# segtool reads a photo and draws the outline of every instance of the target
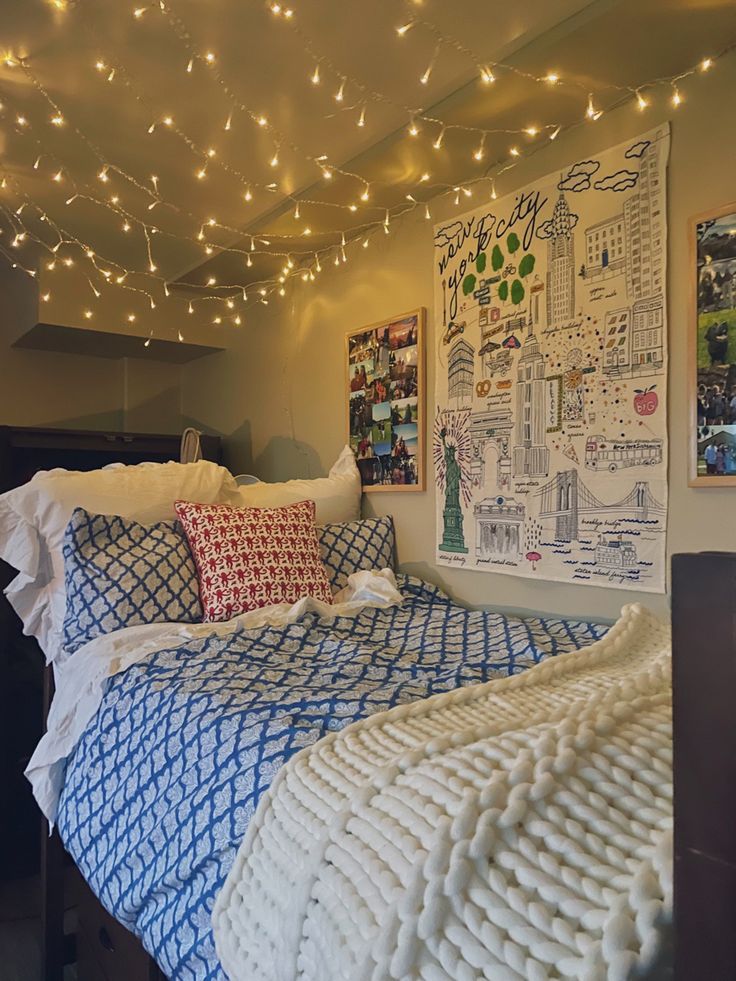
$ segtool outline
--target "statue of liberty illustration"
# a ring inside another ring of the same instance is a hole
[[[434,454],[439,488],[444,491],[443,534],[439,549],[446,552],[467,553],[463,529],[464,519],[462,505],[469,502],[469,475],[467,471],[470,459],[469,436],[467,430],[468,411],[438,413],[435,422]]]

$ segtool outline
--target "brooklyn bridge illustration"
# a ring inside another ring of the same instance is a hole
[[[599,515],[621,519],[626,518],[642,521],[657,521],[664,519],[666,507],[653,496],[647,481],[636,482],[629,493],[616,502],[604,503],[592,493],[580,477],[577,470],[572,469],[558,473],[535,493],[540,500],[539,518],[546,522],[554,518],[555,536],[558,541],[573,541],[579,539],[579,522],[582,517]]]

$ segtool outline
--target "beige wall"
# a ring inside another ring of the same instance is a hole
[[[61,428],[166,433],[179,433],[182,427],[180,400],[180,366],[160,362],[126,359],[110,359],[14,348],[4,345],[0,337],[0,425],[57,427]]]
[[[151,432],[179,432],[181,428],[181,366],[144,359],[114,359],[12,347],[13,340],[34,324],[38,318],[37,288],[35,282],[4,264],[0,265],[0,425],[119,430]]]
[[[339,269],[329,266],[314,286],[299,286],[290,301],[256,311],[233,350],[187,367],[184,372],[184,410],[187,417],[228,436],[227,451],[234,470],[250,470],[268,480],[323,474],[345,441],[343,358],[345,331],[423,304],[428,310],[428,416],[432,418],[433,365],[432,226],[421,218],[408,218],[390,235]],[[686,86],[687,103],[673,115],[669,181],[670,489],[669,550],[736,549],[736,489],[688,489],[686,472],[688,427],[686,341],[690,325],[687,221],[690,215],[736,200],[736,56],[725,58],[711,75],[698,77]],[[578,587],[434,566],[435,493],[431,464],[428,468],[429,490],[423,494],[382,494],[365,497],[366,513],[392,513],[396,521],[399,559],[404,569],[438,582],[463,601],[506,608],[527,608],[575,615],[614,617],[624,602],[641,599],[663,614],[667,609],[667,597],[591,587]],[[642,115],[629,104],[595,123],[588,123],[528,159],[498,182],[500,195],[584,156],[623,141],[667,118],[669,111],[653,109]]]

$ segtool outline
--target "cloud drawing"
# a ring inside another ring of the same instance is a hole
[[[565,176],[560,181],[557,186],[560,191],[569,191],[575,193],[590,189],[591,185],[591,177],[600,169],[600,162],[592,160],[583,160],[573,165]]]
[[[459,236],[463,229],[463,225],[459,220],[439,229],[435,236],[435,245],[440,248],[448,246]]]
[[[610,190],[616,192],[622,192],[634,187],[638,181],[640,173],[624,169],[599,179],[595,182],[594,186],[596,190]]]
[[[627,159],[637,158],[641,158],[651,144],[651,140],[642,140],[629,147],[624,154]]]
[[[544,240],[551,238],[553,234],[553,219],[551,218],[541,224],[537,229],[536,234],[537,238]],[[570,227],[572,231],[578,225],[579,216],[573,213],[570,213]]]

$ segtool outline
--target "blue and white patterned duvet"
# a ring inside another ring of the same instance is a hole
[[[367,608],[356,617],[321,621],[315,612],[284,626],[237,630],[227,636],[211,636],[152,654],[111,679],[100,707],[69,761],[56,821],[63,841],[94,891],[112,914],[140,938],[168,976],[179,979],[221,979],[210,922],[211,910],[259,800],[284,762],[301,748],[368,715],[439,692],[520,672],[543,658],[586,646],[604,633],[605,627],[553,619],[517,619],[460,608],[432,586],[399,576],[405,603],[388,609]]]

